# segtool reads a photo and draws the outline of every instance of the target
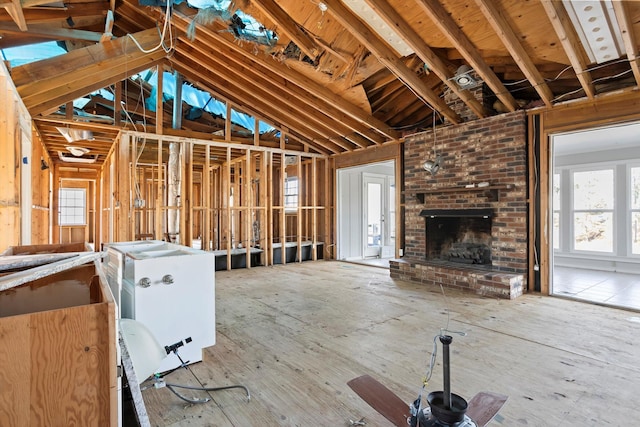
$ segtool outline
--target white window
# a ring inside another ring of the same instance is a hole
[[[298,188],[298,177],[293,177],[291,178],[287,178],[285,181],[284,202],[286,210],[293,210],[297,209],[298,205],[298,197],[299,193]]]
[[[61,188],[59,191],[59,225],[63,226],[78,225],[86,225],[86,189],[66,188]]]
[[[553,181],[553,245],[554,249],[560,249],[560,230],[561,208],[561,176],[559,173],[555,173]]]
[[[577,251],[588,251],[613,253],[614,243],[614,172],[613,168],[573,172],[573,249]]]
[[[631,253],[634,255],[640,255],[640,167],[630,167],[630,201],[629,205],[630,207],[631,229]]]

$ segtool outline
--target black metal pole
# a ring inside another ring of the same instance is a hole
[[[445,336],[440,336],[440,340],[443,345],[443,367],[444,389],[443,403],[445,408],[451,410],[451,399],[450,378],[450,374],[449,345],[452,341],[452,337],[447,335],[443,335]]]

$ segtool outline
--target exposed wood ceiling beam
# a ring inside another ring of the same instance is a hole
[[[346,115],[392,140],[399,139],[399,133],[392,129],[385,123],[368,114],[361,109],[339,95],[334,93],[310,78],[270,58],[264,58],[247,51],[236,45],[233,41],[226,38],[216,31],[203,26],[198,26],[198,34],[203,34],[210,38],[216,49],[227,54],[235,53],[242,56],[244,60],[248,60],[248,64],[253,63],[287,82],[286,86],[295,85],[312,96],[319,99],[337,109]],[[176,26],[185,28],[191,22],[191,18],[176,10],[173,16],[173,21]],[[318,108],[322,109],[323,105],[319,103]]]
[[[353,149],[351,144],[344,141],[335,141],[330,139],[336,135],[325,123],[321,123],[315,118],[306,120],[299,114],[299,110],[276,95],[270,94],[263,91],[246,90],[253,86],[240,78],[234,78],[230,74],[221,75],[217,69],[215,73],[200,69],[198,61],[193,59],[187,60],[178,54],[176,58],[177,64],[173,65],[187,68],[197,80],[206,82],[206,87],[215,87],[218,92],[224,91],[226,97],[233,96],[243,103],[259,111],[263,111],[262,115],[267,115],[268,119],[273,122],[297,131],[309,141],[313,141],[329,152],[335,154],[341,151],[336,149],[336,145],[349,152]],[[319,148],[310,146],[316,150]],[[329,145],[323,141],[330,142]],[[336,136],[336,140],[341,139]]]
[[[251,68],[243,66],[230,66],[228,58],[223,59],[218,55],[212,54],[208,47],[200,43],[194,43],[186,39],[180,39],[181,43],[178,51],[187,55],[197,64],[204,57],[213,64],[216,72],[221,74],[226,80],[234,82],[240,87],[252,87],[254,94],[262,97],[265,101],[266,108],[263,114],[267,114],[282,103],[286,104],[286,108],[290,108],[296,112],[297,122],[315,126],[317,130],[327,138],[331,137],[338,138],[342,135],[352,143],[363,148],[370,143],[359,135],[352,135],[352,131],[337,120],[334,126],[329,127],[327,117],[317,112],[315,108],[292,96],[286,91],[275,94],[264,86],[269,82],[265,77]],[[348,146],[344,148],[350,151],[352,147]]]
[[[561,1],[551,0],[542,0],[541,3],[545,10],[558,36],[569,59],[577,77],[588,98],[592,98],[596,95],[591,76],[587,70],[587,65],[582,52],[581,43],[571,23],[568,15]]]
[[[184,58],[180,58],[179,53],[173,66],[204,90],[228,100],[232,97],[258,111],[270,109],[278,112],[278,122],[282,125],[296,130],[303,138],[305,145],[310,145],[311,140],[320,147],[311,145],[311,148],[325,154],[340,152],[333,144],[329,145],[328,136],[322,134],[308,126],[296,122],[295,111],[278,106],[270,105],[259,97],[253,92],[238,85],[224,77],[215,74],[211,71],[200,66],[198,62]]]
[[[25,17],[23,13],[22,6],[19,0],[12,0],[5,3],[0,3],[0,6],[4,7],[7,12],[21,31],[28,31],[27,24]]]
[[[32,116],[42,113],[93,91],[100,89],[150,67],[165,59],[166,53],[161,49],[151,53],[145,53],[139,50],[136,45],[124,37],[113,41],[97,44],[49,59],[13,68],[14,82],[21,97]],[[150,49],[159,43],[158,31],[154,28],[134,35],[143,48]],[[87,79],[87,76],[96,76],[92,79]]]
[[[440,111],[443,116],[453,123],[459,123],[461,119],[442,99],[423,83],[413,71],[409,69],[393,50],[372,30],[338,0],[328,0],[324,1],[328,8],[328,12],[340,23],[363,45],[378,58],[378,60],[388,68],[419,98],[432,107]]]
[[[483,59],[482,55],[469,39],[457,25],[453,19],[444,8],[439,1],[425,0],[417,0],[418,4],[422,9],[430,18],[435,26],[443,33],[466,60],[469,64],[482,79],[491,89],[500,101],[507,107],[509,111],[514,111],[519,108],[516,101],[499,79]]]
[[[543,101],[548,107],[552,107],[553,94],[547,84],[523,46],[501,10],[491,1],[487,0],[476,0],[476,3],[503,43]]]
[[[288,36],[308,57],[314,60],[323,52],[316,43],[274,0],[251,0],[251,3],[264,14],[269,17],[273,23],[277,25],[278,32],[282,32]]]
[[[375,95],[378,91],[383,90],[385,86],[394,82],[397,82],[398,80],[387,68],[383,68],[374,74],[381,77],[375,79],[375,83],[368,85],[366,89],[367,94],[371,95]],[[405,62],[408,68],[413,69],[422,64],[422,62],[419,57],[415,56],[410,56]]]
[[[53,2],[50,0],[19,0],[23,8],[27,8],[32,7],[44,5]]]
[[[624,44],[627,56],[636,81],[636,85],[640,87],[640,67],[638,53],[637,40],[633,28],[633,23],[627,9],[629,8],[625,1],[612,1],[613,6],[618,24],[621,31]]]
[[[394,8],[385,0],[365,0],[391,28],[393,28],[427,65],[474,113],[478,118],[487,117],[487,112],[480,102],[467,90],[463,90],[450,78],[454,77],[454,73],[449,70],[444,62],[424,41],[410,26]]]
[[[221,69],[228,69],[230,74],[238,74],[238,70],[243,70],[240,74],[251,79],[251,87],[270,88],[275,84],[284,96],[293,97],[291,101],[299,104],[300,111],[307,112],[312,108],[318,112],[334,119],[338,124],[335,129],[357,146],[364,147],[370,145],[363,137],[377,145],[385,142],[384,137],[360,121],[355,119],[324,99],[319,98],[296,85],[292,85],[289,79],[278,74],[271,76],[271,70],[265,66],[265,62],[257,61],[254,55],[249,57],[239,51],[235,46],[232,50],[229,46],[221,45],[217,39],[212,38],[208,31],[198,30],[199,43],[193,43],[186,40],[181,41],[201,51],[199,56],[204,55],[212,61],[220,62],[220,58],[226,58],[220,65]],[[186,30],[187,23],[176,19],[173,24],[182,31]],[[285,68],[287,76],[294,71],[289,68]],[[276,64],[272,61],[266,61],[270,67]],[[347,105],[346,101],[342,101],[343,105]],[[334,137],[339,138],[335,131]],[[322,120],[326,123],[326,117]]]
[[[23,13],[26,21],[29,25],[33,24],[50,22],[55,21],[64,21],[69,17],[76,18],[96,16],[100,16],[104,17],[109,4],[108,2],[102,2],[81,3],[69,3],[62,7],[47,7],[31,9],[24,9]],[[7,16],[0,16],[0,22],[12,22],[11,18]]]
[[[90,41],[95,42],[100,41],[102,34],[90,31],[77,30],[66,28],[53,28],[49,25],[33,24],[29,26],[28,33],[31,37],[35,37],[54,40],[73,40]],[[19,34],[23,31],[15,25],[0,22],[0,32],[12,34]]]
[[[220,64],[221,69],[227,69],[230,74],[238,74],[238,69],[244,77],[251,78],[251,87],[266,88],[267,92],[275,84],[280,88],[282,95],[286,96],[299,106],[302,112],[309,111],[309,94],[303,91],[299,87],[288,84],[286,80],[278,76],[268,77],[268,71],[263,69],[260,65],[250,63],[242,56],[233,51],[223,50],[219,51],[215,43],[194,43],[183,39],[183,43],[188,44],[194,49],[200,50],[199,57],[205,56],[210,60]],[[335,119],[339,124],[337,128],[343,135],[358,133],[378,144],[384,142],[382,137],[360,123],[319,99],[311,107],[319,112]],[[353,141],[356,145],[363,146],[370,145],[358,137]],[[203,40],[207,40],[205,35]],[[225,60],[221,61],[222,56]]]

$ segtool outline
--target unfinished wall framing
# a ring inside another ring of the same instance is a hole
[[[152,239],[161,239],[216,252],[216,269],[226,269],[283,263],[325,258],[325,242],[333,242],[333,218],[329,213],[333,204],[331,160],[319,154],[290,151],[283,149],[221,141],[202,140],[136,132],[122,132],[101,173],[101,186],[106,189],[101,200],[101,218],[110,225],[103,228],[103,238],[110,237],[117,241]]]

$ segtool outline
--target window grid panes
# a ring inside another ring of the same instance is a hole
[[[573,172],[573,233],[573,246],[575,250],[613,253],[614,244],[613,240],[614,232],[613,212],[614,208],[614,169],[602,169],[586,171]]]
[[[560,174],[555,173],[553,181],[553,245],[554,249],[560,249],[560,218],[561,196],[561,189]]]
[[[84,189],[61,188],[59,191],[59,225],[63,226],[78,225],[86,225],[86,190]]]
[[[640,255],[640,167],[630,167],[630,199],[631,239],[631,250],[633,255]]]
[[[290,209],[294,209],[298,207],[298,178],[287,178],[285,181],[285,193],[284,191],[285,198],[284,202],[285,204],[285,208]]]

